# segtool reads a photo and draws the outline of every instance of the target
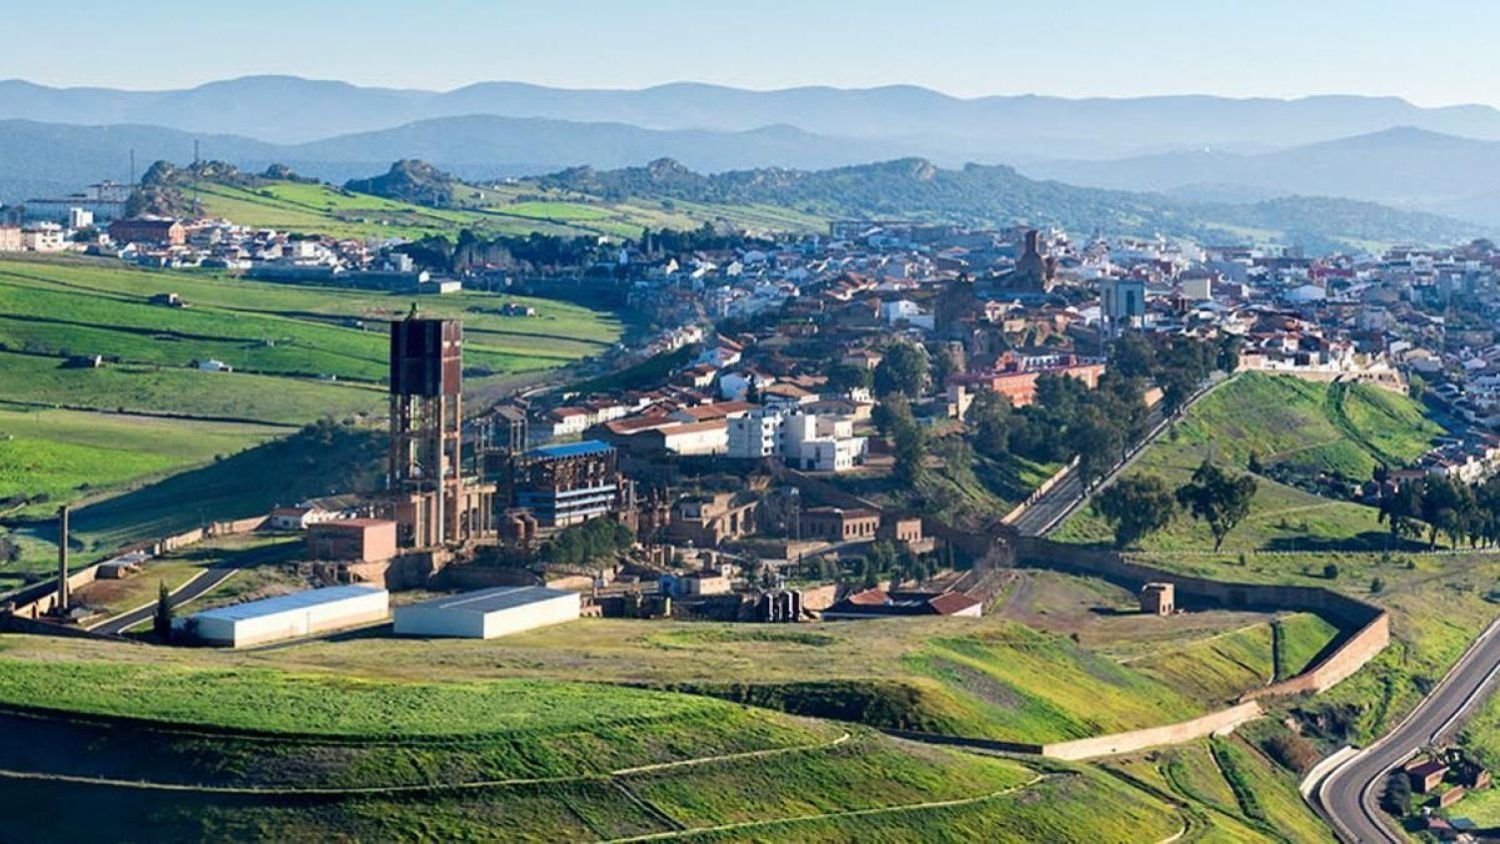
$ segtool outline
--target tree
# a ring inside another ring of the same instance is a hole
[[[999,458],[1007,454],[1010,428],[1011,407],[1007,397],[992,390],[982,390],[975,397],[969,408],[967,420],[974,433],[973,438],[974,449],[981,454],[991,458]]]
[[[1264,475],[1264,467],[1257,452],[1252,451],[1247,462],[1247,471],[1253,474],[1260,475]]]
[[[1077,472],[1085,487],[1107,474],[1121,456],[1125,441],[1125,433],[1116,423],[1097,409],[1089,408],[1069,431],[1067,437],[1069,445],[1079,459]]]
[[[1093,500],[1092,509],[1113,527],[1116,548],[1124,548],[1151,534],[1164,529],[1170,522],[1177,509],[1176,500],[1161,479],[1155,476],[1133,476],[1119,479]]]
[[[915,423],[901,428],[895,432],[893,453],[895,458],[894,473],[897,479],[908,487],[916,487],[926,478],[926,470],[924,464],[927,442],[927,432]]]
[[[1110,350],[1109,362],[1110,370],[1127,377],[1149,377],[1155,368],[1155,352],[1144,336],[1136,332],[1127,332],[1114,342]]]
[[[830,368],[827,373],[828,380],[827,385],[830,390],[839,394],[847,394],[856,389],[869,389],[873,383],[873,377],[871,372],[868,368],[851,364],[839,363]]]
[[[1405,771],[1398,768],[1389,775],[1380,803],[1381,807],[1388,813],[1400,818],[1406,816],[1410,811],[1412,794],[1408,775]]]
[[[1416,537],[1420,531],[1417,521],[1421,514],[1421,484],[1416,482],[1403,484],[1380,499],[1378,519],[1387,522],[1393,539],[1399,541],[1403,539]]]
[[[1249,513],[1251,504],[1258,486],[1255,477],[1248,474],[1232,477],[1206,459],[1194,473],[1190,481],[1177,490],[1176,495],[1179,502],[1194,518],[1207,523],[1215,539],[1214,550],[1219,551],[1225,538]]]
[[[930,382],[939,390],[944,389],[949,376],[956,371],[956,364],[952,353],[948,348],[942,347],[931,357],[930,372]]]
[[[1338,578],[1340,571],[1338,565],[1332,562],[1324,564],[1323,575],[1325,579],[1333,580]]]
[[[160,581],[157,602],[153,617],[153,631],[157,639],[164,642],[169,641],[172,635],[173,610],[170,593],[164,581]]]
[[[909,398],[919,398],[925,391],[928,381],[928,363],[922,350],[912,343],[898,342],[889,347],[874,373],[874,385],[877,393],[882,396],[900,392]]]

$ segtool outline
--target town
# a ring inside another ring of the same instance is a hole
[[[1424,7],[1420,27],[1311,9],[1238,12],[1189,3],[860,9],[508,8],[440,0],[416,18],[373,2],[354,13],[318,2],[242,10],[120,9],[80,0],[61,45],[39,11],[14,9],[0,95],[0,804],[5,841],[376,841],[1367,842],[1500,840],[1500,610],[1500,111],[1483,101],[1484,15]]]

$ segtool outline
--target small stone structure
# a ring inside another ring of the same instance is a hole
[[[1140,591],[1140,605],[1142,613],[1163,616],[1167,616],[1175,613],[1175,589],[1173,583],[1161,582],[1152,582],[1144,585]]]

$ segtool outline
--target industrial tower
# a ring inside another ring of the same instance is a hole
[[[403,546],[429,548],[463,542],[492,532],[493,487],[463,473],[462,325],[455,320],[409,318],[390,323],[390,425],[389,482]]]

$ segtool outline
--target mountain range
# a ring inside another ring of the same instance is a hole
[[[1500,111],[1481,105],[1424,108],[1390,97],[1327,96],[1288,100],[1186,96],[1121,99],[999,96],[964,99],[913,86],[849,89],[810,87],[760,92],[687,82],[637,90],[573,90],[510,82],[487,82],[445,92],[365,87],[285,76],[232,79],[174,91],[129,91],[100,88],[53,88],[18,80],[0,81],[0,201],[66,192],[100,178],[127,179],[132,150],[138,175],[153,160],[190,161],[197,141],[202,155],[257,170],[275,161],[333,183],[372,174],[397,159],[419,158],[467,179],[488,179],[543,174],[581,164],[608,171],[669,157],[696,171],[826,170],[878,161],[919,158],[950,170],[969,164],[1014,166],[1024,176],[1096,188],[1162,193],[1184,202],[1246,206],[1291,196],[1348,198],[1461,219],[1491,229],[1500,227]]]
[[[148,124],[194,132],[229,134],[280,144],[296,144],[343,135],[375,131],[436,118],[484,115],[632,125],[648,129],[740,132],[784,124],[831,138],[857,138],[904,145],[906,151],[944,162],[1014,163],[1029,158],[1115,158],[1209,145],[1249,152],[1306,144],[1406,125],[1449,134],[1500,141],[1500,110],[1478,104],[1425,109],[1395,97],[1321,96],[1289,100],[1183,96],[1074,99],[1032,95],[959,98],[917,86],[891,86],[863,89],[807,87],[759,91],[696,83],[677,83],[636,90],[564,89],[517,82],[484,82],[446,92],[368,87],[288,76],[254,76],[208,83],[191,89],[158,91],[48,87],[21,80],[0,81],[0,118],[83,125]]]
[[[1297,194],[1351,197],[1464,218],[1500,227],[1500,142],[1454,136],[1411,127],[1397,127],[1379,132],[1253,155],[1210,150],[1172,152],[1107,161],[1069,160],[1030,163],[1022,167],[1029,175],[1106,188],[1158,191],[1194,198],[1245,199],[1257,196]]]

